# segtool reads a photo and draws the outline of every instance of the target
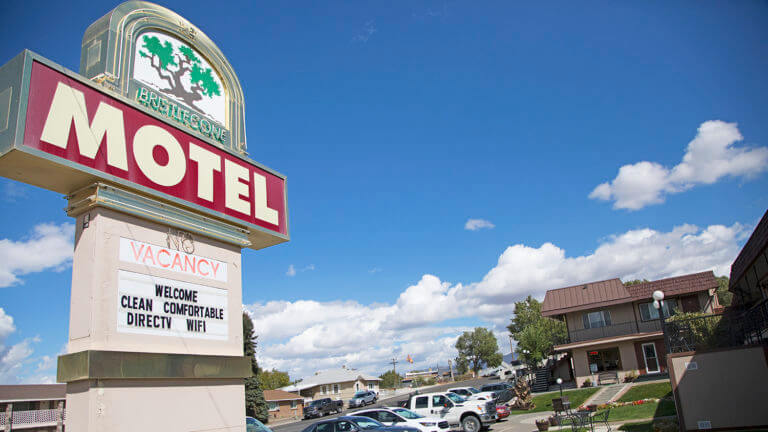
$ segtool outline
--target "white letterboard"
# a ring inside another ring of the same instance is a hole
[[[228,294],[227,290],[122,270],[118,271],[117,332],[176,337],[221,340],[228,340]]]

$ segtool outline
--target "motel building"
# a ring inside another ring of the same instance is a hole
[[[0,385],[0,430],[5,431],[52,432],[56,431],[58,426],[63,426],[63,422],[66,417],[65,407],[66,391],[66,384],[33,384],[31,385]]]
[[[649,375],[666,373],[666,351],[659,312],[653,305],[652,294],[659,289],[665,296],[661,311],[665,318],[677,312],[699,312],[712,313],[719,308],[716,292],[718,285],[713,272],[709,271],[631,285],[624,285],[619,278],[581,284],[547,291],[542,306],[542,315],[566,322],[568,337],[567,341],[554,347],[555,352],[570,357],[570,375],[580,388],[587,379],[594,385],[622,382],[626,374]]]
[[[295,384],[281,388],[278,390],[299,394],[307,402],[318,399],[329,398],[336,400],[349,400],[357,391],[366,390],[375,391],[378,395],[379,389],[380,378],[362,373],[353,369],[343,367],[340,369],[333,369],[316,372],[315,375],[305,378],[301,381]]]

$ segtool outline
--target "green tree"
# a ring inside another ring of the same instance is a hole
[[[259,385],[259,369],[255,354],[257,342],[257,337],[254,333],[253,322],[244,311],[242,316],[243,326],[243,332],[244,354],[251,360],[251,376],[245,379],[245,400],[246,416],[254,417],[264,423],[268,422],[268,408],[262,390]]]
[[[540,361],[550,354],[554,345],[561,343],[566,339],[567,330],[564,322],[541,316],[541,303],[529,295],[526,299],[515,303],[514,316],[507,328],[517,343],[517,351],[527,362],[532,363]]]
[[[646,279],[634,279],[636,280],[632,280],[624,282],[622,283],[626,286],[636,285],[642,283],[646,283],[650,281]]]
[[[288,373],[279,371],[273,369],[270,371],[261,370],[258,375],[259,379],[259,385],[262,390],[272,390],[291,385],[290,377]]]
[[[491,331],[482,327],[476,327],[472,332],[466,331],[459,337],[455,345],[459,355],[456,359],[457,366],[461,372],[462,365],[477,373],[484,364],[488,367],[495,367],[500,365],[502,360],[502,355],[499,351],[498,345],[495,337]]]
[[[138,52],[142,58],[147,58],[158,77],[168,83],[168,88],[162,91],[175,96],[194,108],[199,109],[195,104],[206,96],[211,97],[221,95],[221,87],[214,77],[212,69],[201,67],[202,61],[195,53],[193,49],[185,45],[180,45],[177,53],[170,42],[161,43],[158,37],[145,35],[143,39],[143,49]],[[188,72],[192,87],[187,91],[181,80]]]
[[[725,276],[721,276],[716,278],[718,283],[718,287],[716,291],[720,305],[726,307],[731,306],[732,302],[733,293],[728,290],[729,286],[729,277]]]
[[[383,380],[379,383],[381,388],[397,388],[402,380],[404,378],[394,371],[390,370],[379,376]]]

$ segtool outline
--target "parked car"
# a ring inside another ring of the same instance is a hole
[[[421,432],[419,429],[411,427],[393,426],[386,426],[378,421],[369,417],[359,416],[344,416],[336,418],[320,421],[313,424],[302,430],[302,432],[357,432],[361,431],[374,432]]]
[[[343,400],[336,401],[329,398],[322,398],[324,399],[313,400],[304,410],[304,419],[319,417],[335,413],[339,413],[343,411]]]
[[[353,396],[348,403],[349,408],[363,407],[367,405],[375,403],[377,400],[377,394],[372,391],[357,391]]]
[[[497,404],[496,409],[498,420],[500,420],[509,416],[511,411],[510,412],[510,408],[506,405],[502,404]]]
[[[258,420],[252,417],[246,417],[246,432],[273,432],[271,429]]]
[[[386,425],[393,426],[408,426],[417,428],[422,432],[447,432],[450,426],[446,420],[435,417],[426,417],[404,408],[397,407],[380,408],[370,409],[355,412],[355,416],[364,416],[372,418]]]
[[[465,432],[477,432],[482,428],[486,428],[492,425],[497,419],[495,401],[473,400],[468,400],[452,392],[437,392],[413,395],[406,401],[400,401],[408,409],[422,415],[435,415],[447,421],[450,427],[460,427]]]
[[[491,400],[495,399],[496,395],[491,392],[483,392],[473,387],[457,387],[448,389],[447,391],[460,395],[466,399],[475,400]]]

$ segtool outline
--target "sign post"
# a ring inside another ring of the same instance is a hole
[[[68,200],[67,214],[76,219],[68,353],[58,358],[57,380],[67,384],[65,429],[76,431],[118,431],[151,430],[178,431],[245,431],[243,378],[250,376],[250,360],[243,356],[241,248],[258,249],[289,241],[285,176],[251,160],[246,152],[242,88],[226,58],[204,33],[172,11],[150,3],[133,1],[122,4],[90,26],[84,36],[79,75],[27,50],[0,68],[0,175],[65,194]]]

